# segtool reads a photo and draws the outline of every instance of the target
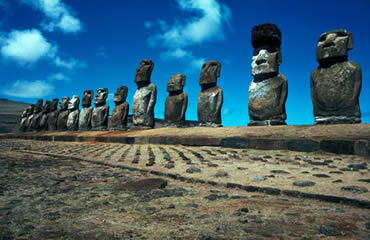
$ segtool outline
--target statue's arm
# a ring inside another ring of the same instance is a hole
[[[125,108],[123,112],[122,110],[123,114],[122,112],[122,116],[121,120],[123,121],[125,118],[127,122],[127,120],[129,109],[129,105],[126,101],[125,103]]]
[[[219,88],[219,95],[217,99],[217,103],[216,107],[217,111],[221,111],[221,109],[223,102],[223,92],[221,88]]]
[[[147,113],[151,113],[149,112],[153,111],[154,107],[156,103],[156,100],[157,92],[156,88],[153,84],[151,90],[150,98],[148,106]]]

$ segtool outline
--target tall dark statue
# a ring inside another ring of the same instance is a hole
[[[92,114],[91,124],[92,126],[92,130],[106,130],[108,126],[109,105],[105,103],[108,96],[108,89],[106,88],[99,88],[95,97],[95,102],[94,100],[95,108]]]
[[[78,130],[78,126],[79,114],[80,113],[79,108],[80,99],[79,98],[77,95],[74,95],[68,104],[68,110],[69,112],[67,122],[66,124],[68,132],[69,131],[76,131]]]
[[[23,112],[21,116],[20,124],[19,126],[19,130],[23,132],[27,131],[27,120],[29,117],[33,112],[33,108],[30,104]]]
[[[279,73],[279,66],[282,62],[281,49],[281,33],[277,26],[273,24],[268,23],[254,26],[252,30],[252,45],[254,49],[251,66],[253,79],[250,84],[248,92],[249,92],[249,98],[248,109],[250,120],[247,126],[259,126],[282,125],[286,125],[285,121],[287,117],[285,107],[288,91],[288,82],[284,75]]]
[[[79,115],[79,130],[90,130],[91,128],[91,120],[93,111],[93,107],[91,105],[92,100],[94,92],[92,91],[94,90],[85,90],[83,94],[82,103],[82,109]]]
[[[221,110],[223,102],[223,92],[221,88],[217,86],[217,78],[220,77],[221,63],[217,61],[213,60],[212,61],[208,61],[203,64],[202,69],[200,76],[200,81],[201,91],[198,97],[198,109],[197,107],[198,120],[201,126],[205,126],[218,127],[222,126],[221,123]]]
[[[165,104],[165,120],[168,124],[176,126],[185,122],[185,114],[188,104],[188,95],[183,91],[185,84],[186,77],[182,74],[174,74],[169,80],[167,86],[167,90],[169,94],[166,99]]]
[[[57,130],[57,122],[59,111],[57,108],[58,106],[59,100],[58,98],[54,98],[52,102],[50,104],[50,112],[48,118],[48,131],[53,131]]]
[[[114,108],[112,114],[112,124],[111,129],[114,130],[123,130],[127,128],[127,120],[129,109],[129,105],[126,101],[126,99],[128,92],[128,88],[125,86],[120,86],[117,90],[114,96],[115,107]]]
[[[51,102],[46,100],[42,108],[42,113],[39,125],[40,130],[43,131],[47,131],[48,129],[48,121],[50,110],[50,106]]]
[[[136,72],[135,81],[137,85],[137,89],[134,96],[133,109],[132,108],[133,116],[133,123],[136,128],[153,128],[155,123],[154,118],[154,107],[156,103],[156,99],[157,93],[156,86],[151,82],[151,74],[154,67],[154,63],[149,59],[145,59],[141,61],[141,62]]]
[[[313,105],[313,109],[315,120],[315,124],[328,124],[351,123],[361,123],[361,115],[359,102],[359,98],[362,82],[362,74],[360,66],[356,63],[352,61],[348,61],[348,50],[353,49],[353,44],[352,33],[346,30],[335,30],[321,34],[317,46],[317,50],[316,54],[319,65],[311,74],[311,93]]]
[[[63,97],[61,102],[60,103],[59,108],[59,112],[57,120],[57,130],[60,131],[66,131],[67,129],[67,123],[69,111],[68,112],[69,97],[65,97],[67,96]]]
[[[38,99],[37,103],[34,106],[33,113],[33,117],[31,123],[31,129],[34,131],[38,131],[40,130],[40,126],[39,126],[42,114],[43,99]]]

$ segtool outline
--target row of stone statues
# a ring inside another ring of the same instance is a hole
[[[311,73],[311,91],[315,120],[315,124],[348,123],[361,123],[361,116],[359,104],[359,98],[362,80],[361,69],[358,64],[348,60],[348,50],[352,49],[353,43],[351,32],[344,30],[337,30],[324,33],[320,36],[317,46],[317,59],[320,65]],[[248,108],[250,119],[248,126],[259,126],[284,125],[287,117],[285,108],[288,92],[288,82],[284,75],[279,73],[279,66],[282,62],[281,47],[281,33],[276,25],[268,23],[255,26],[252,30],[252,45],[254,49],[251,66],[253,79],[249,87],[249,101]],[[80,98],[75,95],[70,99],[64,96],[57,110],[58,99],[47,101],[42,105],[43,101],[39,99],[36,104],[30,106],[23,112],[20,127],[21,131],[58,130],[105,130],[108,126],[109,107],[106,103],[108,92],[107,88],[99,88],[94,101],[95,109],[91,105],[93,90],[84,90],[81,113],[79,109]],[[197,113],[200,126],[221,126],[221,109],[223,102],[223,93],[221,88],[217,86],[217,80],[220,75],[221,63],[213,60],[203,64],[199,82],[201,89],[198,99],[198,106]],[[156,87],[151,81],[151,76],[154,65],[153,61],[149,59],[143,59],[136,72],[135,81],[137,88],[133,99],[132,118],[134,126],[138,128],[153,128],[155,123],[154,114],[154,107],[156,103]],[[185,122],[185,114],[188,103],[188,95],[183,91],[186,78],[184,74],[175,74],[169,80],[167,86],[168,96],[165,103],[165,120],[169,125],[182,126]],[[115,108],[113,109],[111,129],[116,130],[126,129],[129,105],[126,101],[128,87],[120,86],[114,96]]]

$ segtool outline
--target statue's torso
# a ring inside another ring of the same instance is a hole
[[[49,113],[43,113],[41,117],[39,125],[41,130],[48,130],[48,123]]]
[[[147,86],[136,90],[134,97],[133,107],[132,112],[133,110],[133,122],[135,125],[139,125],[150,126],[154,125],[154,106],[156,98],[156,89],[155,85],[151,83]],[[149,104],[151,99],[154,99],[154,103],[152,107],[149,109]]]
[[[285,101],[281,98],[286,98],[287,86],[287,79],[281,74],[279,74],[275,77],[271,78],[260,81],[256,81],[252,80],[248,90],[249,96],[248,105],[248,109],[251,120],[264,120],[279,119],[286,120],[285,109]]]
[[[115,106],[112,113],[112,126],[113,128],[118,127],[116,128],[122,127],[126,127],[127,125],[127,119],[129,108],[129,106],[127,102],[122,102],[124,103]]]
[[[107,128],[108,124],[109,106],[110,105],[105,104],[105,105],[94,108],[92,115],[91,122],[92,129],[93,128]]]
[[[57,123],[57,130],[66,130],[67,128],[67,124],[68,114],[69,114],[68,110],[64,110],[66,111],[63,111],[58,114]]]
[[[79,115],[79,120],[78,122],[80,131],[81,130],[86,130],[91,128],[91,121],[93,109],[93,107],[91,106],[87,107],[83,107]]]
[[[51,131],[56,130],[57,121],[58,113],[59,113],[58,110],[57,110],[50,112],[48,115],[48,130]]]
[[[80,111],[77,109],[71,112],[69,112],[67,122],[67,129],[71,131],[75,131],[78,130],[78,125],[79,115]]]
[[[185,115],[186,107],[188,106],[184,106],[187,102],[187,95],[185,92],[179,93],[181,94],[171,96],[171,95],[166,98],[165,105],[165,120],[169,122],[180,122],[185,120]],[[182,110],[185,108],[185,111]]]
[[[200,93],[198,96],[198,110],[197,108],[198,116],[198,120],[201,122],[221,123],[221,110],[223,98],[223,94],[221,88],[217,87],[213,87],[213,88],[202,91]],[[219,104],[220,102],[221,100],[221,104]]]

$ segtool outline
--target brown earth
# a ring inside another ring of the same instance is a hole
[[[368,186],[369,182],[368,157],[284,151],[260,151],[248,149],[233,149],[217,147],[198,147],[158,145],[138,145],[91,143],[69,143],[17,140],[0,140],[0,239],[370,239],[370,209],[343,203],[331,203],[310,199],[245,191],[241,189],[227,188],[220,184],[216,185],[184,182],[181,177],[197,179],[219,183],[238,183],[243,185],[290,190],[363,200],[369,200]],[[299,180],[310,180],[316,184],[300,188],[292,183]],[[177,179],[156,176],[150,173],[177,174]],[[265,177],[264,181],[255,177]]]

